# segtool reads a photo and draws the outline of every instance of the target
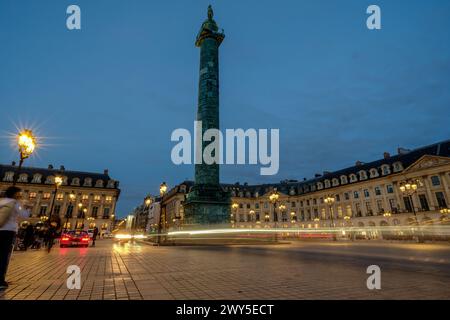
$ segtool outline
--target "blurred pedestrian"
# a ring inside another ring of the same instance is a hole
[[[98,234],[99,232],[98,228],[97,227],[96,225],[93,230],[93,235],[92,239],[93,241],[92,246],[95,246],[95,242]]]
[[[11,185],[5,192],[5,197],[0,200],[0,290],[3,290],[7,288],[8,284],[5,279],[9,263],[12,250],[14,245],[15,239],[18,229],[18,218],[25,218],[29,217],[29,211],[25,210],[20,202],[22,196],[20,188]]]

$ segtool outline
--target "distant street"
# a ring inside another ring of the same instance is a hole
[[[360,243],[342,242],[296,242],[278,245],[241,246],[156,247],[143,243],[117,245],[111,240],[99,240],[96,248],[54,248],[50,255],[43,251],[14,252],[8,274],[9,290],[0,293],[0,299],[69,299],[228,299],[450,299],[450,244],[402,244],[383,242],[364,242]],[[381,290],[368,290],[366,286],[366,267],[374,264],[381,268]],[[81,290],[69,290],[66,286],[66,268],[70,265],[78,265],[81,269]]]

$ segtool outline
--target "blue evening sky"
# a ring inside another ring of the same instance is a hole
[[[131,211],[147,193],[157,193],[160,182],[165,180],[170,186],[193,177],[193,166],[174,166],[170,159],[171,148],[170,133],[177,128],[192,129],[196,111],[199,51],[194,45],[195,36],[205,18],[208,4],[212,3],[219,28],[224,28],[226,37],[220,49],[221,128],[280,128],[280,170],[277,176],[259,176],[259,166],[222,166],[221,177],[223,182],[275,182],[285,179],[301,179],[326,170],[336,170],[353,165],[356,160],[369,161],[379,159],[384,151],[394,152],[398,146],[413,148],[450,138],[450,2],[442,0],[418,1],[313,0],[271,1],[265,0],[165,1],[135,0],[74,0],[68,1],[0,0],[0,163],[9,163],[17,158],[17,152],[10,145],[7,135],[15,132],[15,125],[34,126],[46,145],[26,163],[33,166],[65,165],[66,169],[101,172],[108,167],[112,177],[121,181],[122,192],[117,213],[122,216]],[[382,8],[382,31],[371,31],[366,28],[366,7],[375,3]],[[66,7],[71,4],[80,5],[82,13],[82,31],[66,30]]]

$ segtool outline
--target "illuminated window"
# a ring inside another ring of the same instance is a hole
[[[112,196],[106,196],[106,200],[107,202],[111,202],[112,200]]]
[[[82,195],[82,200],[88,200],[89,196],[85,194]]]
[[[43,199],[50,199],[51,194],[49,193],[44,193],[43,195]]]
[[[100,201],[101,198],[100,195],[95,195],[94,197],[94,201]]]
[[[56,199],[60,201],[63,200],[64,196],[63,193],[58,193]]]
[[[30,192],[29,197],[30,200],[35,199],[37,195],[36,192]]]

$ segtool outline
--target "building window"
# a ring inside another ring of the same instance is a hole
[[[43,216],[46,215],[47,210],[47,206],[46,205],[42,205],[44,206],[41,206],[39,212],[39,216]]]
[[[248,203],[246,206],[247,206],[247,209],[250,209],[251,207],[252,206]]]
[[[313,205],[316,205],[317,204],[317,200],[315,199],[313,199]]]
[[[307,206],[310,206],[310,200],[307,200],[306,202]]]
[[[296,203],[295,202],[291,202],[291,206],[292,208],[296,207]]]
[[[389,175],[390,173],[390,169],[389,165],[383,165],[382,168],[382,174],[385,175]]]
[[[239,214],[239,222],[244,222],[244,214]]]
[[[340,200],[340,195],[338,194],[337,193],[335,197],[337,202],[341,201]]]
[[[87,201],[89,197],[89,196],[85,194],[82,195],[82,200],[85,201]]]
[[[387,185],[386,187],[387,193],[392,194],[394,191],[393,186],[391,185]]]
[[[255,203],[255,209],[259,209],[260,207],[259,203]]]
[[[392,212],[396,212],[397,210],[397,206],[395,200],[396,199],[389,199],[389,204]]]
[[[239,208],[242,209],[243,208],[243,204],[241,203],[239,203]]]
[[[435,186],[439,186],[440,184],[440,180],[438,176],[432,176],[431,179],[432,185]]]
[[[403,170],[403,167],[401,162],[397,162],[393,164],[394,172],[398,172]]]
[[[357,176],[354,174],[350,174],[350,182],[356,182],[357,180]]]
[[[375,190],[375,194],[376,196],[380,196],[381,195],[381,191],[380,187],[376,186],[374,190]]]
[[[58,193],[56,199],[56,200],[61,201],[63,200],[64,196],[64,194],[62,193]]]
[[[341,184],[346,184],[347,182],[347,176],[344,176],[344,175],[340,177],[341,181]]]
[[[421,207],[422,210],[425,211],[429,211],[429,207],[427,199],[425,195],[424,194],[420,194],[422,195],[419,195],[419,199]]]
[[[73,208],[73,205],[70,204],[67,208],[66,213],[66,218],[72,218],[73,210],[74,206]]]
[[[266,201],[264,204],[264,208],[267,209],[268,208],[268,204]]]
[[[366,208],[367,214],[368,216],[372,216],[373,214],[372,207],[371,209],[371,204],[370,202],[366,202]]]
[[[347,191],[345,194],[344,192],[344,196],[345,200],[349,200],[350,198],[349,194]]]
[[[362,170],[359,172],[360,181],[361,180],[365,180],[367,179],[367,175],[366,171]]]
[[[97,218],[98,214],[98,207],[96,206],[95,205],[92,209],[92,217]]]
[[[359,193],[356,191],[354,191],[354,198],[357,199],[359,198]]]
[[[106,202],[111,202],[112,200],[112,196],[106,196],[105,198]]]
[[[367,198],[370,196],[369,191],[368,189],[364,189],[364,196]]]
[[[108,219],[109,217],[110,212],[110,208],[106,207],[108,208],[104,208],[103,217],[104,219]]]
[[[443,193],[441,192],[436,192],[436,197],[439,209],[440,208],[447,208],[447,206],[445,198]]]
[[[255,217],[256,221],[260,221],[260,214],[258,211],[255,215]]]
[[[341,206],[338,206],[337,209],[338,213],[338,217],[341,218],[342,218],[343,214],[343,211]]]
[[[101,196],[99,195],[94,195],[94,201],[99,202],[101,198]]]
[[[379,213],[383,213],[384,211],[382,200],[381,201],[380,199],[376,201],[378,212]]]
[[[357,217],[361,217],[362,216],[360,203],[356,203],[355,206],[356,215]]]
[[[37,195],[36,192],[30,192],[29,195],[29,199],[31,200],[35,199]]]
[[[408,197],[404,197],[404,202],[405,208],[407,212],[412,212],[413,210],[413,209],[410,198]]]
[[[46,199],[50,199],[51,194],[49,193],[44,193],[43,195],[43,199],[48,200]]]
[[[54,209],[53,210],[54,212],[53,213],[57,215],[59,215],[61,207],[60,205],[55,205]]]

